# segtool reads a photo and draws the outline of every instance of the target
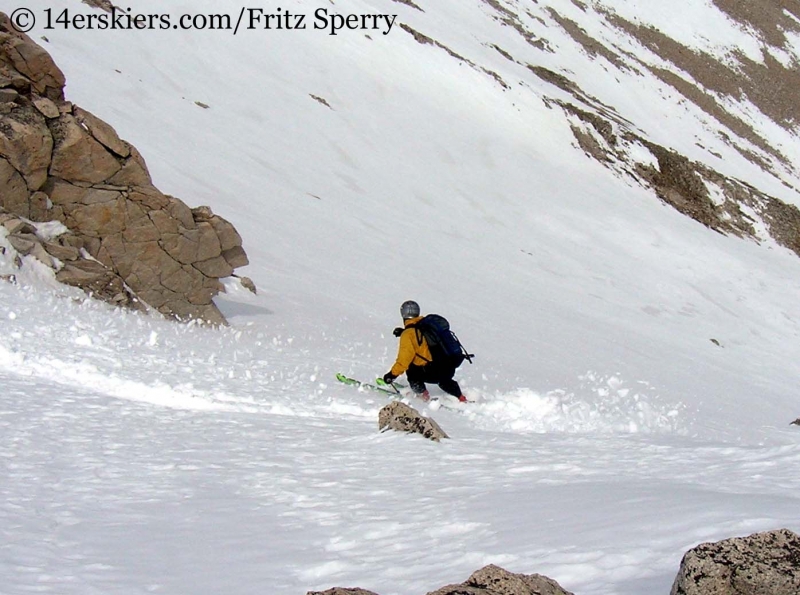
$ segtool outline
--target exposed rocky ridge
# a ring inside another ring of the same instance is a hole
[[[723,540],[718,542],[701,544],[687,552],[683,559],[670,595],[797,595],[800,591],[800,536],[786,529],[757,533],[747,537]],[[426,595],[573,595],[553,579],[539,574],[515,574],[495,565],[488,565],[475,572],[463,583],[445,586]],[[358,588],[335,588],[320,592],[308,592],[307,595],[378,595],[373,592]]]
[[[646,72],[672,88],[710,117],[718,138],[787,187],[796,190],[800,164],[792,161],[780,146],[770,144],[756,122],[764,117],[796,138],[800,131],[800,64],[789,50],[792,41],[786,34],[800,32],[800,7],[784,0],[766,5],[725,0],[714,0],[714,5],[744,30],[752,31],[762,45],[763,62],[757,62],[735,48],[722,58],[686,46],[654,28],[628,20],[613,12],[603,0],[572,1],[572,7],[600,22],[607,35],[590,34],[555,4],[527,7],[505,0],[483,0],[492,17],[524,38],[528,45],[545,57],[556,51],[540,32],[560,27],[591,61],[601,61],[611,77],[614,69],[642,77]],[[625,179],[633,178],[667,204],[718,232],[761,241],[771,239],[800,255],[800,210],[742,180],[721,174],[712,164],[722,156],[708,147],[709,162],[700,163],[645,137],[626,116],[580,87],[567,71],[556,71],[531,61],[531,51],[524,58],[491,39],[484,42],[509,61],[554,87],[553,93],[544,92],[543,98],[553,109],[562,109],[569,120],[578,145],[589,155]],[[449,55],[496,80],[505,89],[514,84],[507,73],[501,76],[455,45],[445,44],[406,24],[401,26],[420,43],[446,51]],[[642,48],[643,52],[630,52],[631,44]],[[522,69],[517,71],[522,85],[526,82]]]
[[[595,112],[586,111],[566,102],[554,102],[573,118],[572,130],[577,142],[586,154],[623,176],[635,179],[644,186],[651,188],[662,201],[713,230],[759,241],[770,239],[800,255],[800,210],[760,191],[745,182],[725,176],[704,164],[692,161],[676,152],[651,142],[616,122]],[[632,156],[649,152],[653,162],[644,162]],[[768,234],[765,238],[758,228],[763,226]],[[631,146],[637,146],[640,151],[631,151]]]
[[[162,194],[153,184],[144,160],[135,147],[120,139],[112,127],[87,111],[65,100],[64,93],[65,77],[44,49],[11,27],[6,16],[0,12],[0,207],[14,215],[34,221],[61,221],[70,231],[69,248],[84,251],[89,258],[76,259],[57,272],[63,280],[73,268],[90,269],[84,287],[98,297],[129,305],[137,302],[115,290],[122,285],[141,302],[170,317],[201,319],[218,325],[226,322],[212,300],[223,288],[219,280],[232,275],[235,268],[249,264],[236,228],[206,207],[192,209],[176,198]],[[98,264],[103,267],[102,275],[110,274],[108,281],[114,290],[97,290]],[[69,278],[79,286],[81,274]]]

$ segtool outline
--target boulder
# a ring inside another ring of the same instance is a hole
[[[429,439],[437,442],[448,436],[440,426],[432,419],[423,416],[413,408],[406,404],[399,401],[394,401],[381,409],[379,413],[379,427],[380,431],[392,430],[410,433],[418,433]]]
[[[536,574],[529,575],[512,573],[495,565],[489,565],[472,574],[465,582],[459,585],[450,585],[430,593],[427,595],[574,595],[570,592],[565,590],[554,580],[542,575]]]
[[[786,529],[752,534],[747,537],[728,539],[713,543],[703,543],[685,553],[670,595],[797,595],[800,591],[800,536]]]
[[[358,588],[334,588],[324,591],[309,591],[306,595],[378,595],[371,591],[366,590]]]

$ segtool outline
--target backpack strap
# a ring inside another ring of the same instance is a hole
[[[421,346],[424,336],[422,332],[418,327],[416,323],[405,326],[405,330],[412,329],[415,331],[416,335],[417,344]],[[428,363],[432,363],[432,359],[429,359],[424,357],[418,353],[416,353],[415,356],[420,358]],[[429,349],[430,351],[430,344]]]

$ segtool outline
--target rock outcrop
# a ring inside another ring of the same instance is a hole
[[[489,565],[472,574],[465,582],[457,585],[450,585],[429,593],[428,595],[573,595],[564,589],[554,580],[542,575],[536,574],[528,575],[512,573],[495,565]]]
[[[0,206],[13,215],[35,221],[60,221],[71,231],[70,248],[84,250],[91,259],[75,260],[89,269],[86,288],[99,297],[108,297],[110,292],[97,292],[94,287],[100,264],[118,278],[143,303],[170,317],[202,319],[219,325],[226,321],[211,300],[223,288],[219,280],[232,275],[235,268],[249,264],[240,236],[230,223],[212,212],[207,206],[191,209],[181,201],[154,188],[144,160],[135,147],[120,139],[112,127],[92,114],[64,99],[65,78],[47,52],[25,35],[13,30],[6,15],[0,12]],[[62,271],[61,276],[82,287],[82,274]]]
[[[800,591],[800,536],[786,529],[753,534],[749,537],[728,539],[714,543],[702,543],[685,554],[670,595],[797,595]]]
[[[392,430],[410,433],[418,433],[429,439],[437,442],[448,436],[440,426],[433,420],[424,416],[408,405],[399,401],[394,401],[381,409],[379,413],[379,430]]]
[[[140,310],[144,310],[143,306],[127,287],[121,277],[114,272],[111,268],[92,258],[81,248],[83,244],[82,240],[64,228],[56,231],[48,231],[49,224],[43,225],[44,231],[26,220],[8,213],[0,207],[0,236],[5,236],[8,243],[16,253],[17,267],[22,266],[22,257],[31,257],[53,270],[57,280],[64,284],[81,288],[93,296],[113,304]]]

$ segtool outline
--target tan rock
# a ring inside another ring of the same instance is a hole
[[[41,242],[37,241],[34,245],[32,250],[30,251],[29,255],[34,257],[42,263],[51,268],[56,268],[56,262],[52,257],[46,250]]]
[[[153,211],[166,209],[169,203],[168,198],[152,186],[141,186],[130,190],[127,195],[130,200],[145,207],[145,210]],[[177,233],[177,228],[174,232]]]
[[[35,236],[37,230],[31,224],[21,219],[14,217],[8,217],[2,224],[6,229],[9,234],[21,234],[25,235],[29,234]]]
[[[30,194],[24,179],[14,167],[4,158],[0,158],[0,201],[0,206],[10,212],[20,216],[26,217],[30,216],[28,199]]]
[[[379,595],[374,592],[358,588],[333,588],[325,591],[313,591],[307,592],[307,595]]]
[[[123,232],[123,238],[126,243],[157,242],[161,238],[161,234],[149,218],[147,218],[130,221]]]
[[[119,172],[107,180],[112,184],[127,187],[143,187],[150,186],[152,183],[149,173],[143,165],[143,161],[138,159],[133,156],[129,156],[124,162]]]
[[[473,573],[464,583],[456,585],[450,585],[429,593],[428,595],[572,595],[551,578],[537,574],[524,575],[512,573],[495,565],[489,565]]]
[[[244,250],[241,246],[236,246],[223,252],[222,255],[232,268],[236,268],[246,266],[249,264],[249,260]]]
[[[24,256],[30,254],[37,243],[36,237],[29,234],[23,234],[13,233],[6,238],[8,242],[19,254]]]
[[[120,157],[127,158],[130,154],[130,149],[128,145],[120,139],[113,127],[98,118],[89,112],[78,107],[73,110],[78,123],[84,125],[95,139],[105,147]]]
[[[30,89],[30,81],[18,72],[10,65],[10,61],[3,57],[3,51],[2,49],[3,39],[8,39],[3,37],[4,34],[0,32],[0,86],[16,90],[19,94]],[[0,13],[0,20],[2,20],[2,13]]]
[[[80,256],[80,252],[77,248],[66,245],[67,246],[54,242],[44,242],[43,246],[48,253],[52,256],[63,262],[77,260]]]
[[[75,185],[65,181],[51,178],[43,189],[47,194],[55,205],[64,206],[69,206],[78,203],[83,203],[86,195],[96,190],[89,187]]]
[[[2,51],[7,57],[16,71],[31,81],[34,90],[39,94],[54,100],[63,100],[63,88],[65,84],[65,78],[63,74],[46,51],[30,39],[27,35],[16,32],[9,22],[8,18],[3,14],[0,18],[0,31],[5,39],[0,39],[2,46]]]
[[[211,304],[214,296],[219,292],[204,285],[187,294],[187,299],[189,303],[198,306]]]
[[[19,93],[15,89],[11,88],[0,88],[0,103],[12,103],[16,101],[19,97]]]
[[[122,232],[125,228],[125,200],[119,196],[116,200],[75,205],[67,214],[67,226],[85,236],[100,238]]]
[[[59,178],[72,182],[100,183],[112,178],[121,168],[120,163],[96,140],[79,124],[75,117],[69,114],[64,114],[57,120],[51,121],[50,128],[55,142],[50,170],[50,174]]]
[[[233,273],[233,269],[222,256],[218,256],[218,257],[203,261],[194,263],[195,268],[196,268],[206,276],[214,278],[223,278],[231,276]]]
[[[36,96],[31,100],[35,108],[46,118],[50,119],[59,117],[60,113],[59,109],[53,101],[45,97],[40,97]]]
[[[209,221],[218,235],[221,247],[224,252],[238,246],[242,246],[242,238],[231,223],[221,217],[215,215]]]
[[[59,220],[73,232],[46,243],[27,233],[19,220],[2,219],[17,231],[15,241],[21,250],[55,266],[64,263],[57,278],[113,303],[136,306],[145,303],[165,314],[182,318],[202,318],[221,325],[226,321],[211,300],[224,288],[218,279],[231,275],[234,267],[248,264],[241,238],[232,225],[204,206],[193,210],[180,200],[162,194],[153,185],[144,159],[135,148],[119,138],[112,125],[63,99],[64,77],[44,50],[26,36],[13,31],[6,16],[0,13],[0,207],[8,208],[20,216],[39,221]],[[125,288],[125,284],[140,294],[138,299]],[[87,252],[98,261],[82,257]]]
[[[51,215],[52,207],[52,203],[49,198],[45,193],[37,191],[32,193],[28,201],[29,207],[29,218],[35,221],[45,221],[57,219]]]
[[[206,261],[220,256],[222,252],[221,246],[217,235],[210,223],[206,222],[201,222],[197,223],[199,231],[197,261]]]
[[[168,289],[179,294],[186,294],[190,292],[192,288],[203,281],[198,279],[185,267],[181,267],[170,274],[161,276],[161,284]]]
[[[438,442],[443,438],[449,437],[440,426],[433,419],[422,416],[418,411],[406,404],[399,401],[394,401],[381,409],[379,413],[379,429],[384,431],[389,429],[409,433],[418,433],[431,440]]]
[[[173,258],[178,262],[182,264],[191,264],[197,261],[199,233],[197,230],[192,230],[180,229],[180,233],[176,234],[164,234],[160,243],[161,247]]]
[[[148,213],[148,216],[162,235],[178,235],[179,231],[179,222],[167,212],[163,210],[155,210]]]
[[[196,222],[210,222],[214,215],[210,207],[206,206],[200,206],[191,209],[193,217]]]
[[[6,159],[13,168],[23,176],[29,189],[33,191],[41,188],[47,180],[48,170],[53,148],[53,139],[43,116],[32,106],[15,106],[10,114],[0,117],[0,156]]]
[[[183,227],[189,230],[193,230],[196,228],[196,224],[190,208],[183,202],[171,196],[167,196],[169,203],[166,209],[172,216],[178,220]]]
[[[129,244],[125,245],[126,252],[120,262],[114,261],[121,273],[125,273],[124,278],[135,292],[140,295],[144,290],[153,289],[160,292],[164,289],[161,282],[162,278],[168,277],[181,268],[181,264],[172,258],[156,243],[145,243],[143,244]]]
[[[244,288],[248,290],[252,293],[257,295],[257,288],[254,282],[248,277],[244,276],[240,278],[240,283]]]

